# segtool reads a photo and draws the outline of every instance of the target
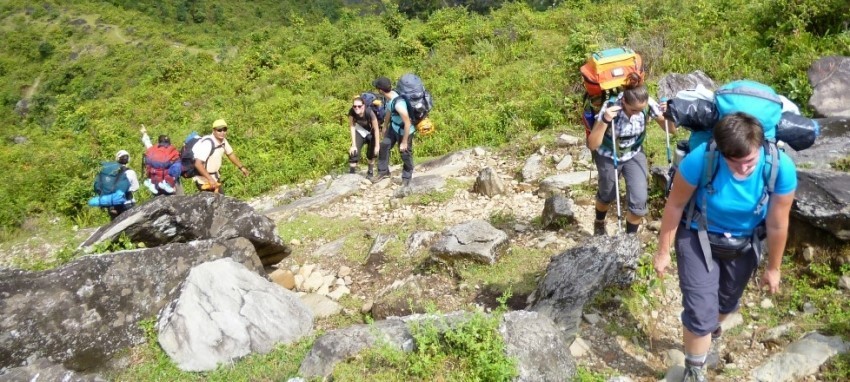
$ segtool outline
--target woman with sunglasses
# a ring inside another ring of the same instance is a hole
[[[628,198],[628,209],[626,213],[626,233],[636,233],[643,217],[647,212],[647,180],[648,176],[647,160],[642,148],[642,144],[646,136],[646,126],[650,118],[654,119],[663,130],[665,127],[664,118],[658,108],[649,108],[649,104],[654,104],[642,79],[637,73],[631,73],[622,91],[615,101],[607,102],[600,111],[587,140],[588,148],[593,152],[598,172],[598,189],[595,206],[596,214],[594,225],[594,235],[606,235],[605,218],[610,205],[616,198],[619,203],[616,187],[620,173],[625,180]],[[672,132],[674,124],[669,124]]]
[[[354,98],[352,106],[348,113],[351,138],[351,146],[349,150],[349,173],[355,173],[360,159],[360,155],[363,145],[366,144],[367,148],[366,156],[369,162],[368,167],[367,177],[372,178],[375,163],[375,159],[378,155],[380,147],[378,142],[380,137],[379,128],[379,122],[375,114],[369,105],[366,105],[363,98],[359,96]]]

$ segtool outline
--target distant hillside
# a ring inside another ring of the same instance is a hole
[[[316,177],[344,167],[348,139],[343,119],[352,95],[370,89],[370,81],[381,74],[393,78],[410,71],[420,74],[437,102],[432,117],[439,131],[416,142],[416,157],[431,156],[474,145],[498,145],[523,134],[550,128],[580,130],[576,112],[580,100],[578,66],[595,49],[627,44],[640,52],[648,65],[650,85],[665,72],[689,72],[699,68],[720,81],[748,77],[771,84],[803,106],[811,92],[804,72],[814,58],[834,54],[850,54],[850,37],[843,20],[850,19],[847,1],[775,1],[711,0],[673,4],[658,0],[639,0],[635,2],[571,0],[549,9],[544,2],[508,3],[485,14],[455,7],[439,8],[430,1],[346,1],[113,1],[108,2],[6,1],[0,7],[0,87],[2,135],[0,169],[6,176],[0,184],[0,222],[5,238],[28,219],[56,215],[83,226],[102,223],[105,215],[84,205],[100,160],[111,160],[118,149],[130,150],[136,170],[142,170],[138,127],[144,123],[152,134],[168,133],[177,142],[192,130],[207,132],[212,121],[224,117],[232,127],[230,139],[253,176],[242,179],[229,165],[223,168],[231,196],[252,197],[286,183]],[[468,2],[469,8],[485,12],[493,2]]]

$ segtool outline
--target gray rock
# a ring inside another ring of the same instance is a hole
[[[42,381],[47,382],[51,381],[74,382],[106,382],[106,379],[98,375],[88,375],[65,369],[62,365],[56,365],[45,359],[38,359],[28,365],[10,369],[0,375],[0,382],[11,382],[26,381],[35,382]]]
[[[416,165],[416,173],[423,175],[436,175],[445,178],[457,176],[461,170],[465,169],[469,162],[469,156],[473,154],[473,150],[469,149],[447,154],[441,157],[424,162]],[[417,179],[415,175],[413,179]]]
[[[368,255],[368,259],[373,259],[377,257],[381,257],[385,255],[385,249],[389,243],[395,240],[395,235],[387,234],[378,234],[375,238],[371,247]]]
[[[556,166],[556,170],[560,171],[564,171],[569,169],[572,168],[573,160],[572,156],[570,154],[566,154],[558,163]]]
[[[135,243],[142,242],[149,248],[174,243],[183,243],[198,240],[214,239],[225,240],[240,237],[250,240],[264,265],[276,264],[290,254],[291,250],[276,233],[275,223],[268,218],[258,214],[247,204],[236,199],[209,192],[203,192],[189,196],[176,196],[155,198],[122,214],[115,220],[99,229],[80,245],[81,249],[88,250],[98,243],[117,240],[122,233]]]
[[[597,171],[580,171],[564,174],[560,174],[547,177],[540,182],[539,189],[539,193],[546,195],[558,194],[562,194],[569,190],[572,186],[585,183],[597,177]]]
[[[701,84],[706,88],[710,90],[715,90],[716,86],[713,80],[701,71],[698,70],[687,74],[679,74],[675,73],[666,75],[658,82],[657,96],[661,99],[666,98],[674,98],[677,93],[682,90],[693,89],[698,85]]]
[[[341,238],[334,241],[325,244],[316,249],[313,253],[313,256],[317,258],[327,258],[334,257],[340,254],[344,246],[345,242],[345,238]]]
[[[663,166],[654,165],[650,167],[651,187],[654,189],[658,189],[665,190],[670,179],[669,167]]]
[[[558,326],[564,329],[567,339],[571,342],[575,337],[579,327],[579,322],[584,305],[597,293],[610,284],[627,285],[634,280],[640,248],[640,243],[636,235],[621,235],[614,237],[597,236],[589,238],[587,242],[552,258],[543,277],[539,282],[529,310],[539,312],[553,319]]]
[[[376,293],[375,300],[371,309],[373,318],[379,320],[394,316],[406,316],[411,314],[424,313],[428,312],[429,307],[435,306],[440,307],[439,303],[447,300],[446,296],[450,296],[455,293],[455,282],[440,275],[412,275],[402,280],[398,280],[388,287],[382,289]]]
[[[496,263],[498,251],[508,240],[507,234],[495,228],[484,220],[476,219],[448,228],[442,232],[442,236],[435,245],[431,247],[432,255],[444,261],[451,262],[461,259],[467,259],[488,264]]]
[[[592,160],[592,154],[590,149],[585,146],[582,146],[579,152],[578,161],[581,162],[589,164]]]
[[[758,382],[780,382],[800,380],[817,372],[820,366],[826,362],[832,356],[847,352],[850,348],[850,342],[843,341],[839,336],[828,337],[816,332],[811,332],[793,343],[781,352],[772,356],[763,364],[752,371],[751,376]]]
[[[555,195],[546,199],[542,215],[542,223],[545,228],[559,230],[557,229],[565,228],[569,225],[575,223],[575,214],[573,210],[573,201],[561,195]]]
[[[446,183],[445,179],[439,175],[425,175],[425,176],[412,177],[408,186],[397,188],[394,194],[394,198],[402,198],[410,195],[421,194],[426,194],[443,189]]]
[[[312,196],[300,198],[289,204],[272,208],[261,213],[275,221],[284,220],[299,213],[325,207],[348,196],[352,195],[360,191],[360,184],[363,177],[357,174],[345,174],[329,182],[326,182],[315,188]]]
[[[325,318],[337,315],[342,311],[342,306],[328,297],[313,293],[309,293],[302,296],[301,300],[309,309],[316,319]]]
[[[850,173],[831,171],[798,169],[797,175],[798,179],[798,186],[791,212],[794,217],[811,225],[829,232],[839,239],[846,241],[850,240]]]
[[[576,358],[580,358],[586,355],[590,350],[590,346],[581,338],[576,338],[570,346],[569,350],[572,356]]]
[[[430,246],[433,242],[439,235],[439,232],[429,231],[416,231],[411,234],[406,241],[407,253],[410,255],[422,248]]]
[[[515,311],[504,314],[499,330],[506,343],[506,354],[516,359],[519,374],[514,381],[568,381],[573,379],[577,372],[575,362],[569,351],[569,343],[562,333],[549,318],[534,312],[522,311]]]
[[[583,139],[567,134],[560,134],[556,139],[556,145],[559,147],[568,147],[577,146],[583,143],[584,141]]]
[[[845,290],[850,290],[850,276],[840,276],[838,284],[839,288],[841,288]]]
[[[762,337],[761,342],[778,344],[782,338],[790,333],[790,331],[796,326],[792,323],[788,323],[786,324],[780,325],[767,330]]]
[[[22,99],[18,101],[17,101],[14,108],[14,112],[20,116],[21,117],[26,117],[30,109],[29,105],[29,101],[26,99]]]
[[[28,138],[27,138],[23,136],[16,136],[12,138],[13,143],[18,144],[25,144],[29,142]]]
[[[540,177],[543,171],[542,166],[542,161],[543,157],[539,154],[533,154],[527,159],[523,168],[521,172],[522,176],[524,182],[532,182],[537,181]]]
[[[850,118],[850,57],[834,56],[828,56],[815,61],[808,70],[808,78],[813,90],[813,94],[809,100],[809,104],[814,110],[816,116],[839,117]]]
[[[252,353],[269,353],[278,343],[289,344],[311,333],[313,317],[307,306],[300,301],[296,294],[274,284],[230,259],[221,259],[194,267],[180,289],[179,296],[162,311],[157,324],[159,344],[179,368],[186,371],[207,371]]]
[[[785,152],[793,159],[799,170],[806,169],[833,170],[831,163],[841,159],[845,158],[850,150],[850,119],[846,118],[828,118],[817,120],[821,128],[821,133],[811,147],[805,150],[799,151],[795,151],[789,146],[785,146]]]
[[[505,185],[498,173],[492,167],[487,167],[479,171],[478,176],[473,187],[473,191],[482,195],[489,196],[504,194],[506,189]]]
[[[48,358],[74,370],[94,369],[106,362],[111,355],[124,348],[144,343],[145,337],[138,324],[141,320],[153,317],[177,295],[177,288],[194,266],[209,261],[230,257],[260,275],[266,274],[251,242],[243,238],[224,241],[201,241],[184,244],[179,243],[146,249],[83,257],[61,268],[40,272],[0,269],[0,318],[0,334],[0,368],[23,365],[28,358]]]
[[[399,350],[411,352],[414,348],[414,340],[404,321],[398,317],[383,321],[377,321],[369,325],[355,325],[331,331],[318,338],[309,352],[301,363],[298,374],[306,378],[325,377],[329,376],[337,363],[354,356],[363,350],[379,343],[385,344]]]

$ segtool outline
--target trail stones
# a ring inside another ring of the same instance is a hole
[[[443,231],[442,236],[435,245],[431,247],[432,255],[444,261],[451,262],[462,259],[471,260],[487,264],[496,263],[498,250],[508,241],[507,234],[495,228],[486,221],[477,219],[451,227]]]
[[[581,171],[571,173],[554,175],[546,178],[540,182],[539,190],[539,194],[549,195],[558,194],[564,194],[571,187],[576,185],[585,183],[595,178],[597,175],[596,171]]]
[[[800,380],[817,372],[820,366],[833,356],[850,350],[850,344],[837,336],[828,337],[816,332],[812,332],[791,344],[783,351],[770,357],[768,361],[754,370],[751,375],[757,381],[783,382]]]
[[[423,176],[419,176],[411,178],[409,185],[405,187],[400,187],[395,190],[394,197],[397,198],[402,198],[410,195],[431,193],[443,189],[446,183],[445,179],[439,175],[427,175]]]
[[[478,176],[473,187],[473,191],[482,195],[488,196],[492,196],[505,193],[505,185],[504,183],[495,170],[490,167],[487,167],[479,171]]]
[[[539,179],[543,171],[542,166],[542,161],[543,157],[539,154],[534,154],[529,157],[526,161],[524,166],[521,172],[523,181],[526,182],[533,182]]]
[[[559,147],[570,147],[577,146],[583,143],[583,140],[574,136],[566,134],[560,134],[556,139],[556,145]]]
[[[203,371],[215,369],[218,364],[226,363],[254,352],[266,353],[272,350],[277,343],[291,343],[308,334],[312,329],[313,316],[295,294],[273,284],[230,259],[223,259],[199,265],[191,270],[180,291],[179,297],[166,307],[161,314],[157,326],[159,330],[158,340],[163,349],[183,371]]]
[[[555,195],[546,199],[542,216],[542,225],[548,229],[558,229],[565,228],[570,224],[575,222],[575,214],[573,210],[573,201],[561,195]]]

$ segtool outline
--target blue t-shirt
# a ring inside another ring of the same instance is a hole
[[[689,149],[692,151],[696,149],[697,147],[706,143],[711,140],[713,135],[711,130],[707,131],[692,131],[689,138]]]
[[[764,208],[761,214],[757,215],[754,212],[762,195],[765,185],[764,171],[767,160],[762,146],[760,159],[755,170],[744,180],[735,179],[721,153],[716,151],[717,162],[716,175],[713,182],[714,194],[709,195],[706,202],[708,231],[718,233],[729,233],[735,236],[748,236],[752,234],[752,230],[765,220],[768,208]],[[704,168],[705,154],[707,145],[703,144],[692,150],[680,163],[679,172],[687,183],[693,186],[698,186],[702,180]],[[774,195],[784,195],[794,191],[797,186],[796,168],[794,162],[783,152],[779,152],[779,167],[774,191]],[[696,198],[696,207],[700,208],[705,191],[704,187],[698,187],[694,194]],[[696,220],[691,228],[697,229]]]
[[[407,109],[407,104],[404,98],[399,95],[386,105],[390,109],[385,111],[391,114],[391,126],[397,134],[402,135],[404,131],[404,123],[401,116],[396,110],[396,105],[402,105],[401,107]],[[409,134],[413,134],[416,131],[415,126],[411,122],[410,130]]]

